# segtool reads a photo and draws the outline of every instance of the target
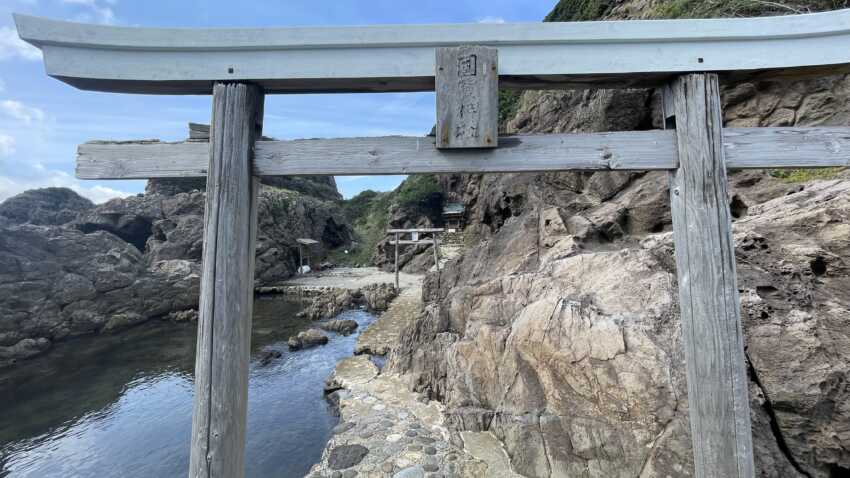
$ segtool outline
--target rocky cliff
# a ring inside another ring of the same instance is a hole
[[[688,477],[693,471],[687,397],[671,239],[666,175],[660,173],[599,172],[546,174],[445,176],[439,179],[450,199],[466,203],[473,246],[446,267],[440,278],[429,274],[423,294],[427,310],[410,327],[387,363],[388,370],[408,374],[411,387],[445,403],[454,430],[489,430],[502,441],[515,472],[531,477]],[[749,372],[753,428],[758,477],[850,477],[850,269],[850,173],[838,169],[814,172],[747,171],[730,173],[730,191]],[[503,128],[509,132],[567,132],[647,129],[659,125],[657,94],[644,90],[543,91],[504,96],[507,112]],[[848,125],[849,79],[842,76],[809,81],[726,84],[722,93],[727,125]],[[730,14],[733,3],[751,15],[808,8],[798,3],[620,0],[615,2],[561,1],[549,19],[557,20]]]
[[[197,307],[200,276],[204,206],[203,181],[160,181],[149,184],[146,194],[117,199],[96,206],[67,189],[50,188],[25,192],[0,204],[0,367],[47,350],[53,341],[84,334],[108,332],[156,318],[184,317],[183,311]],[[315,238],[321,242],[310,253],[315,260],[324,256],[329,250],[349,244],[353,233],[338,205],[339,196],[332,179],[291,178],[283,182],[271,177],[262,188],[259,201],[257,252],[255,285],[269,285],[291,276],[298,266],[297,237]]]

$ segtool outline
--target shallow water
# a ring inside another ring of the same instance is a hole
[[[46,355],[0,373],[0,477],[161,477],[184,476],[188,473],[188,450],[192,410],[195,325],[152,322],[118,334],[82,338],[59,344]],[[248,410],[246,472],[251,477],[302,477],[319,458],[332,428],[339,422],[323,397],[323,382],[338,360],[351,355],[357,334],[345,337],[330,333],[328,345],[290,353],[284,340],[308,326],[308,322],[295,318],[297,305],[274,298],[259,298],[255,303]],[[341,314],[360,323],[359,332],[375,318],[364,311],[351,311]],[[284,355],[265,366],[258,364],[262,349],[277,349]]]

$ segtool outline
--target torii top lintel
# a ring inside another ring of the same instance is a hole
[[[268,93],[411,91],[425,91],[434,89],[435,47],[474,44],[499,48],[499,80],[502,87],[543,88],[655,86],[677,73],[710,71],[747,77],[836,73],[850,69],[850,9],[822,13],[758,18],[495,24],[391,25],[353,27],[303,27],[235,29],[176,29],[119,27],[73,23],[16,14],[15,19],[20,38],[42,49],[47,73],[80,89],[115,92],[161,94],[210,94],[214,81],[249,81],[262,85]]]

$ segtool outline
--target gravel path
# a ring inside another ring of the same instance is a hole
[[[342,267],[293,277],[279,286],[297,286],[309,288],[335,288],[360,289],[368,285],[383,283],[395,283],[394,273],[381,271],[374,267],[352,268],[346,268]],[[400,288],[404,290],[412,286],[417,286],[422,283],[423,275],[402,273],[399,274]]]

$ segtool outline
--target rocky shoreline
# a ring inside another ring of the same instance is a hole
[[[511,470],[509,458],[496,437],[487,432],[453,432],[443,405],[424,394],[413,391],[409,385],[410,377],[385,371],[376,366],[375,357],[389,355],[400,342],[402,333],[423,311],[421,284],[406,288],[389,302],[389,306],[358,338],[354,356],[341,360],[330,377],[326,378],[325,391],[328,399],[338,411],[340,420],[323,452],[321,461],[311,469],[308,478],[442,478],[453,477],[484,478],[517,477]],[[334,300],[331,294],[326,300]]]

